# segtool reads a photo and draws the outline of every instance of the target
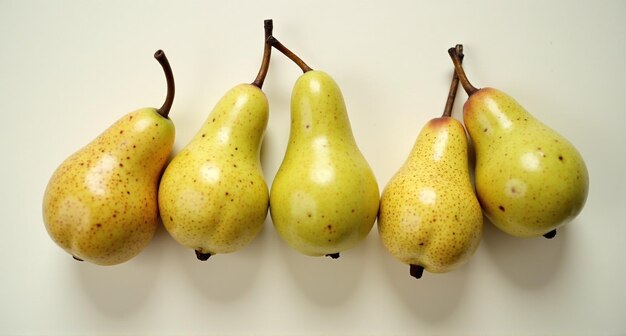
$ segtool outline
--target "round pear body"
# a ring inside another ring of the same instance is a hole
[[[43,202],[43,216],[46,228],[52,239],[75,258],[101,265],[112,265],[124,262],[137,255],[150,241],[158,224],[157,187],[161,173],[172,149],[175,133],[172,121],[163,117],[153,108],[145,108],[130,113],[119,120],[90,143],[65,160],[52,175],[45,192]]]
[[[537,237],[545,234],[570,221],[580,213],[586,201],[589,184],[588,172],[584,160],[574,146],[566,139],[536,119],[511,97],[501,91],[491,88],[483,88],[472,94],[464,106],[464,121],[476,152],[475,182],[478,196],[486,216],[499,228],[510,235],[521,237]]]
[[[379,192],[375,176],[356,144],[351,128],[342,94],[338,86],[330,76],[320,71],[308,71],[296,81],[291,98],[291,130],[286,154],[272,185],[270,197],[270,211],[275,228],[283,240],[294,249],[306,255],[317,256],[330,255],[352,248],[367,236],[375,221],[378,208]]]
[[[482,212],[471,183],[468,168],[467,140],[464,128],[458,120],[448,117],[433,119],[426,124],[420,133],[407,160],[386,186],[381,197],[378,225],[379,234],[384,245],[395,258],[407,264],[420,266],[429,272],[436,273],[448,272],[468,261],[478,247],[482,235],[483,223]]]
[[[262,173],[260,161],[260,147],[269,117],[268,102],[264,93],[256,86],[249,84],[241,84],[228,91],[217,104],[193,139],[170,163],[163,175],[159,191],[159,206],[164,225],[172,237],[180,244],[193,249],[202,254],[230,253],[241,249],[253,240],[261,230],[267,215],[269,199],[268,189]]]

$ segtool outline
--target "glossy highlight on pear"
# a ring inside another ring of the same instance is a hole
[[[47,186],[43,201],[43,219],[50,237],[76,260],[89,262],[100,265],[115,265],[129,260],[141,252],[151,239],[158,224],[157,193],[158,181],[172,149],[175,134],[173,123],[168,117],[174,96],[174,83],[170,65],[164,53],[159,50],[155,54],[165,73],[168,86],[168,93],[162,108],[143,108],[125,115],[90,143],[66,159],[53,174]]]

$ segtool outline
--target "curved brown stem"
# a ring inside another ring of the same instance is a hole
[[[461,84],[468,95],[470,96],[479,90],[470,83],[467,77],[461,64],[461,56],[457,54],[456,47],[448,49],[448,52],[451,58],[455,68],[455,72],[456,72],[459,78]]]
[[[165,54],[162,50],[157,50],[154,55],[155,59],[159,62],[162,67],[166,77],[167,85],[167,95],[165,100],[163,104],[157,111],[163,117],[167,118],[171,108],[173,101],[175,93],[175,87],[173,75],[171,67],[167,58]]]
[[[278,50],[299,66],[303,73],[313,70],[312,68],[307,65],[304,61],[285,46],[273,36],[270,36],[267,41],[270,45]]]
[[[442,117],[451,117],[457,91],[458,91],[459,79],[457,72],[453,70],[453,75],[448,95],[446,103]],[[463,50],[463,46],[460,44],[456,44],[455,51],[458,56],[461,63],[464,57]]]
[[[264,51],[261,66],[257,75],[255,79],[251,84],[256,86],[261,89],[268,72],[270,63],[271,53],[272,46],[268,43],[268,39],[272,36],[273,26],[273,22],[270,18],[264,21],[265,40],[264,38]]]

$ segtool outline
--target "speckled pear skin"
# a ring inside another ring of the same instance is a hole
[[[159,205],[164,225],[169,233],[178,243],[204,254],[230,253],[239,250],[251,242],[262,229],[268,211],[269,195],[268,188],[263,176],[260,160],[260,148],[269,117],[269,107],[265,94],[256,86],[249,84],[241,84],[228,91],[217,104],[193,139],[169,164],[162,178],[159,191]]]
[[[464,107],[464,121],[476,152],[475,182],[478,196],[487,217],[499,228],[510,235],[521,237],[535,237],[543,235],[570,221],[580,213],[586,201],[589,185],[588,173],[584,160],[574,146],[566,139],[533,117],[518,103],[511,97],[501,91],[491,88],[483,88],[470,96]]]
[[[76,258],[100,265],[112,265],[122,263],[139,254],[152,238],[158,223],[157,189],[160,176],[172,150],[175,132],[172,120],[162,117],[154,108],[145,108],[127,114],[91,142],[64,161],[53,174],[47,186],[43,201],[43,218],[49,234],[56,243]]]
[[[289,246],[305,255],[316,256],[335,254],[353,247],[366,237],[376,220],[379,198],[378,186],[373,172],[358,148],[353,136],[344,101],[339,87],[329,75],[320,71],[308,71],[296,81],[291,98],[291,125],[289,141],[284,159],[273,182],[270,197],[270,212],[275,227],[280,236]]]
[[[395,258],[407,264],[422,266],[427,271],[433,273],[441,273],[450,271],[467,262],[479,245],[482,236],[483,222],[482,212],[470,180],[468,161],[467,142],[465,130],[460,122],[450,117],[441,117],[429,121],[422,129],[405,163],[391,179],[385,188],[381,197],[378,225],[379,234],[384,245]]]

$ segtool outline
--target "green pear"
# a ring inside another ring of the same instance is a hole
[[[482,236],[483,220],[482,212],[470,180],[468,160],[468,146],[465,130],[460,122],[453,118],[444,114],[444,116],[430,120],[422,129],[405,163],[390,180],[382,193],[378,221],[379,234],[383,244],[394,257],[411,266],[411,274],[419,279],[424,269],[432,273],[448,272],[467,262],[479,245]]]
[[[462,83],[469,96],[463,110],[464,122],[476,152],[475,183],[478,196],[483,209],[490,221],[503,231],[516,237],[535,237],[543,235],[551,239],[556,233],[556,229],[576,217],[581,211],[586,201],[589,187],[588,171],[581,155],[569,141],[552,129],[535,118],[510,96],[501,91],[491,88],[477,89],[470,84],[452,48],[450,53]]]
[[[43,217],[47,231],[55,242],[78,260],[83,260],[102,265],[112,265],[124,262],[139,254],[152,238],[158,223],[157,189],[160,176],[172,150],[175,132],[173,123],[168,117],[174,95],[174,84],[170,66],[164,54],[160,49],[155,55],[165,71],[168,84],[168,95],[161,109],[151,108],[139,109],[124,116],[90,143],[65,160],[53,174],[46,188],[43,201]]]
[[[264,179],[260,161],[260,150],[269,115],[269,107],[267,99],[261,88],[269,65],[271,47],[266,44],[262,67],[256,80],[251,84],[240,84],[228,91],[216,105],[196,135],[184,149],[173,158],[163,175],[159,190],[159,208],[165,228],[179,244],[195,250],[198,259],[207,260],[211,255],[234,252],[249,244],[260,232],[267,216],[269,197],[268,187]],[[266,36],[271,35],[271,22],[266,22]]]
[[[303,73],[295,83],[291,98],[291,125],[289,141],[283,161],[272,184],[270,195],[270,212],[275,227],[281,238],[292,248],[306,255],[339,257],[339,252],[352,248],[367,236],[376,220],[379,198],[379,190],[374,174],[357,146],[351,128],[342,94],[336,82],[325,72],[312,70],[304,64]],[[286,50],[274,37],[272,46]]]

